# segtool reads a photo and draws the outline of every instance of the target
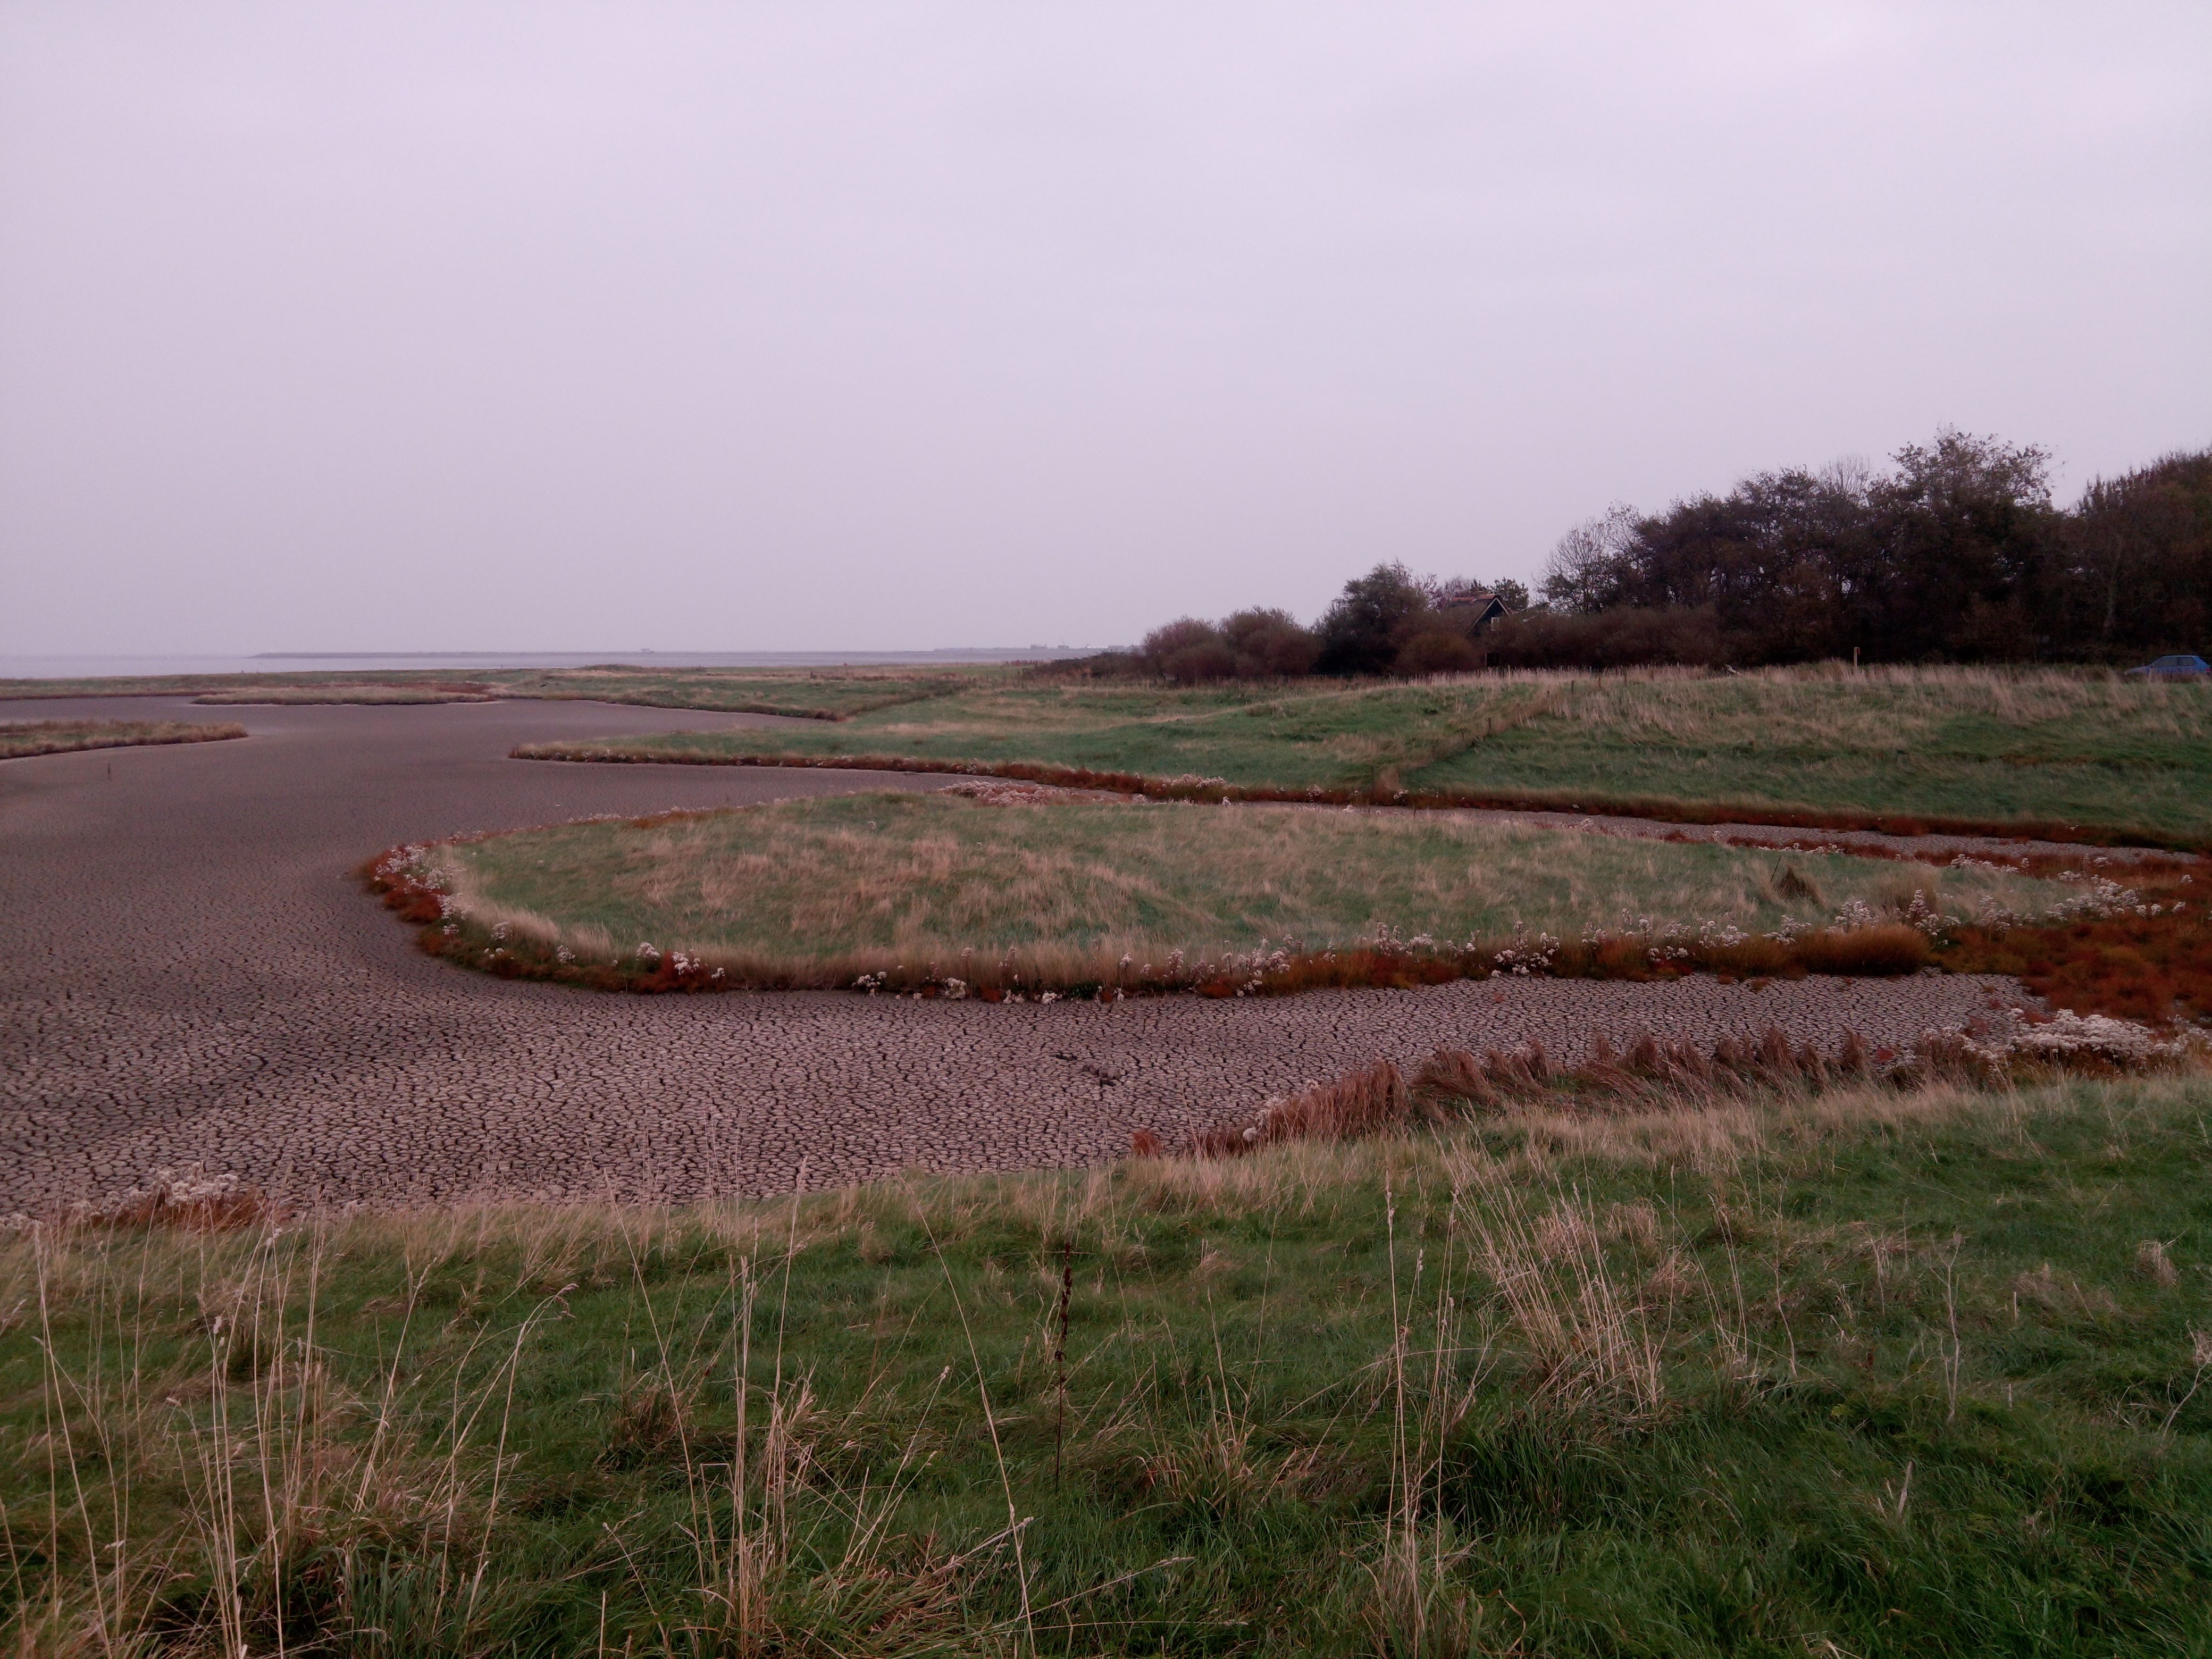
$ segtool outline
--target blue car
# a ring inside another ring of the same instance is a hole
[[[2126,671],[2126,676],[2160,678],[2197,678],[2212,677],[2212,666],[2199,656],[2186,654],[2161,656],[2151,664]]]

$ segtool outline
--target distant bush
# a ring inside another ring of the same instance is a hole
[[[1237,654],[1216,624],[1186,617],[1154,629],[1145,639],[1139,650],[1139,658],[1159,676],[1176,684],[1197,684],[1229,678],[1236,675]]]
[[[1431,595],[1402,563],[1386,563],[1349,582],[1317,624],[1320,648],[1315,666],[1322,672],[1350,675],[1382,674],[1393,670],[1400,652],[1413,633],[1426,631]]]
[[[1231,679],[1279,678],[1310,672],[1321,647],[1311,631],[1301,627],[1285,611],[1253,609],[1239,612],[1217,623],[1186,617],[1147,634],[1136,655],[1139,663],[1152,672],[1175,684],[1193,684]]]
[[[1629,607],[1587,615],[1534,608],[1499,621],[1487,632],[1487,660],[1494,666],[1532,668],[1585,667],[1600,669],[1653,665],[1721,666],[1728,657],[1713,606],[1646,608]]]
[[[1018,672],[1024,680],[1054,682],[1112,681],[1153,678],[1157,671],[1134,650],[1117,647],[1082,656],[1041,660],[1023,665]]]
[[[1221,634],[1235,653],[1239,678],[1296,677],[1312,671],[1321,647],[1317,637],[1282,609],[1255,609],[1237,612],[1221,623]]]
[[[1447,627],[1431,625],[1414,631],[1397,650],[1392,660],[1392,672],[1401,676],[1411,678],[1437,674],[1470,672],[1483,665],[1483,654],[1467,635]]]

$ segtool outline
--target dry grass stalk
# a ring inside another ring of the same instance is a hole
[[[5,1253],[7,1271],[30,1275],[45,1357],[44,1412],[53,1450],[46,1515],[4,1516],[15,1547],[35,1519],[39,1577],[0,1626],[0,1647],[28,1656],[337,1651],[379,1626],[378,1587],[394,1555],[409,1564],[410,1627],[445,1651],[486,1651],[501,1604],[496,1562],[509,1537],[510,1426],[520,1358],[573,1281],[558,1281],[504,1334],[467,1316],[435,1339],[415,1335],[412,1297],[378,1399],[357,1398],[338,1385],[321,1346],[318,1316],[331,1262],[362,1244],[405,1252],[414,1285],[489,1247],[520,1245],[526,1286],[550,1267],[578,1266],[604,1285],[623,1255],[635,1267],[665,1221],[649,1213],[508,1210],[458,1215],[358,1217],[165,1244],[161,1225],[29,1228]],[[747,1259],[732,1331],[675,1333],[657,1317],[654,1288],[637,1281],[656,1363],[624,1383],[607,1455],[679,1463],[691,1498],[692,1604],[665,1609],[661,1647],[762,1656],[805,1650],[829,1632],[859,1633],[866,1652],[938,1651],[968,1629],[962,1590],[994,1562],[1003,1539],[951,1559],[896,1532],[896,1512],[930,1455],[928,1405],[890,1481],[847,1491],[822,1468],[817,1446],[855,1433],[853,1413],[827,1417],[807,1376],[786,1375],[780,1336],[771,1367],[754,1353],[758,1277]],[[199,1306],[200,1363],[183,1371],[148,1372],[137,1327],[149,1308],[179,1297]],[[726,1357],[740,1422],[734,1441],[702,1435],[697,1405],[720,1353]],[[788,1258],[827,1214],[802,1232],[796,1206],[782,1219],[753,1215],[729,1231]],[[179,1524],[154,1535],[131,1520],[135,1493],[167,1487],[182,1498]],[[67,1366],[53,1325],[60,1309],[90,1329],[90,1358]],[[444,1412],[412,1431],[401,1395]],[[816,1530],[827,1523],[843,1540],[824,1558]]]
[[[2179,1282],[2179,1270],[2168,1254],[2168,1247],[2165,1240],[2144,1240],[2137,1246],[2136,1255],[2136,1270],[2140,1276],[2161,1287],[2172,1287]]]
[[[1417,1119],[1416,1103],[1398,1066],[1385,1059],[1360,1072],[1288,1096],[1270,1097],[1248,1123],[1195,1132],[1187,1145],[1190,1156],[1216,1158],[1241,1155],[1281,1140],[1352,1140],[1401,1127]]]
[[[265,1228],[283,1220],[283,1210],[264,1194],[229,1172],[210,1175],[197,1164],[179,1172],[166,1168],[155,1169],[143,1182],[103,1201],[78,1200],[58,1218],[62,1226],[95,1228],[149,1227],[185,1231],[216,1232]]]
[[[462,1582],[455,1552],[476,1511],[472,1482],[459,1462],[468,1424],[458,1425],[450,1456],[432,1458],[384,1420],[367,1440],[346,1431],[368,1410],[337,1384],[316,1337],[325,1259],[324,1234],[279,1234],[210,1243],[197,1255],[154,1248],[158,1229],[147,1227],[134,1243],[112,1229],[36,1228],[26,1240],[40,1297],[46,1418],[70,1474],[51,1491],[44,1603],[21,1607],[9,1628],[21,1651],[115,1655],[149,1650],[155,1618],[180,1628],[184,1650],[240,1654],[315,1645],[317,1635],[357,1626],[360,1552],[401,1541],[432,1564],[440,1596],[457,1596]],[[198,1374],[148,1375],[137,1331],[157,1267],[197,1273],[205,1358]],[[131,1519],[135,1492],[167,1486],[183,1493],[182,1529],[167,1538],[143,1538]],[[52,1322],[72,1281],[93,1344],[79,1370],[64,1366]],[[195,1598],[174,1601],[177,1583],[198,1579],[206,1588]],[[135,1270],[110,1259],[128,1250],[137,1255]]]
[[[1182,1150],[1202,1164],[1241,1158],[1286,1142],[1327,1143],[1359,1139],[1471,1115],[1509,1115],[1528,1127],[1530,1146],[1589,1145],[1593,1118],[1648,1119],[1654,1145],[1694,1127],[1698,1146],[1675,1145],[1688,1163],[1729,1162],[1740,1137],[1755,1142],[1764,1117],[1793,1105],[1817,1115],[1814,1103],[1838,1091],[1850,1101],[1830,1114],[1832,1121],[1854,1115],[1869,1092],[1910,1116],[1918,1103],[2057,1075],[2154,1071],[2191,1065],[2197,1048],[2130,1027],[2115,1034],[2079,1020],[2066,1029],[2089,1036],[2053,1045],[2033,1025],[2019,1033],[1929,1031],[1902,1054],[1874,1054],[1851,1032],[1832,1059],[1772,1025],[1755,1042],[1722,1037],[1710,1051],[1644,1032],[1624,1054],[1600,1036],[1583,1066],[1564,1067],[1538,1042],[1482,1055],[1443,1048],[1431,1054],[1409,1082],[1389,1060],[1288,1096],[1269,1097],[1251,1117],[1193,1133]],[[1132,1135],[1133,1155],[1147,1162],[1160,1157],[1160,1137],[1141,1127]]]
[[[1633,1286],[1618,1285],[1608,1267],[1597,1226],[1579,1194],[1556,1191],[1547,1209],[1534,1212],[1523,1189],[1485,1180],[1474,1184],[1456,1213],[1475,1241],[1480,1265],[1492,1281],[1528,1351],[1528,1385],[1535,1401],[1576,1413],[1597,1409],[1616,1422],[1648,1421],[1657,1414],[1664,1402],[1661,1341],[1650,1328]]]

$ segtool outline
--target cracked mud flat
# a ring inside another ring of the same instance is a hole
[[[862,1180],[916,1167],[945,1170],[1099,1163],[1120,1155],[1138,1127],[1169,1138],[1249,1110],[1261,1097],[1389,1055],[1408,1063],[1441,1042],[1477,1049],[1535,1040],[1573,1058],[1600,1032],[1620,1044],[1644,1030],[1708,1043],[1774,1025],[1829,1049],[1850,1029],[1881,1046],[2017,1002],[2012,981],[1957,977],[1723,986],[1700,978],[1663,985],[1524,980],[1243,1001],[1184,998],[1040,1006],[872,999],[833,993],[636,998],[497,981],[435,962],[350,877],[359,862],[391,844],[608,811],[637,813],[883,787],[932,788],[951,778],[777,769],[548,765],[502,758],[518,742],[777,723],[763,717],[560,702],[422,706],[242,708],[247,741],[49,757],[0,764],[0,1211],[32,1211],[121,1190],[158,1167],[202,1164],[302,1203],[419,1204],[505,1197],[682,1200],[790,1190]],[[129,698],[37,703],[40,717],[204,718],[183,701]]]

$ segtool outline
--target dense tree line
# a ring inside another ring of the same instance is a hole
[[[1417,576],[1401,563],[1383,563],[1352,580],[1311,628],[1279,610],[1247,610],[1217,623],[1186,617],[1152,631],[1135,653],[1099,660],[1097,668],[1155,674],[1179,683],[1304,675],[1423,675],[1497,665],[1758,665],[1858,656],[1864,661],[2112,661],[2212,647],[2212,449],[2172,455],[2113,479],[2097,479],[2070,510],[2052,503],[2045,450],[1952,431],[1898,452],[1886,471],[1855,463],[1758,474],[1723,495],[1698,495],[1650,516],[1620,506],[1571,530],[1555,548],[1536,603],[1520,584]],[[1495,593],[1505,616],[1477,598]]]
[[[2052,504],[2045,450],[1948,431],[1929,444],[1901,449],[1886,472],[1850,465],[1759,474],[1723,495],[1697,495],[1649,517],[1620,507],[1572,531],[1556,549],[1541,592],[1556,617],[1640,617],[1666,631],[1688,659],[1770,664],[1861,653],[1866,660],[2109,660],[2204,646],[2212,620],[2212,450],[2170,456],[2114,479],[2094,482],[2072,510]]]

